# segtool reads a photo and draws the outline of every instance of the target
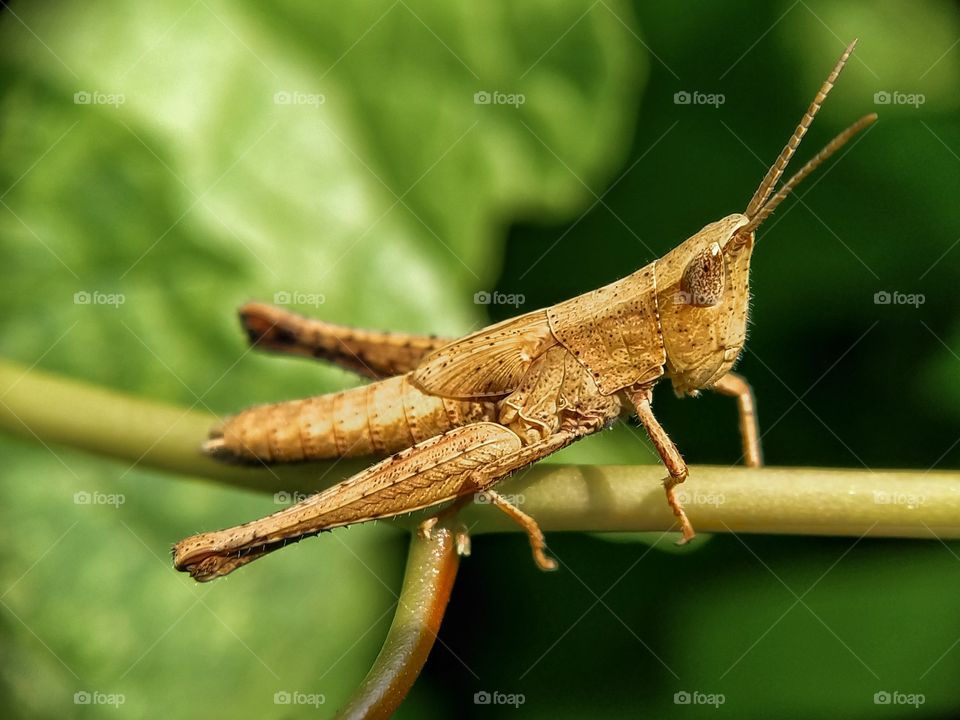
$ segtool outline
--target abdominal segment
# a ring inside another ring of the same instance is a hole
[[[459,426],[495,418],[494,403],[451,400],[423,393],[410,383],[407,375],[401,375],[363,386],[335,393],[299,400],[256,406],[229,418],[213,433],[205,448],[212,455],[244,461],[285,462],[390,454]]]

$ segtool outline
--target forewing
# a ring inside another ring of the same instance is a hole
[[[490,326],[429,354],[412,374],[412,382],[425,392],[453,399],[465,399],[503,396],[515,390],[532,362],[556,342],[551,332],[545,310],[539,310]]]

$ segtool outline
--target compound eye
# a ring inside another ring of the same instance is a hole
[[[699,307],[707,307],[717,305],[722,298],[724,287],[724,264],[723,255],[719,244],[715,243],[701,252],[690,261],[683,272],[680,285],[682,302]]]

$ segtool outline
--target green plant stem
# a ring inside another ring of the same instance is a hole
[[[254,490],[273,492],[280,490],[311,490],[334,482],[362,468],[366,463],[351,460],[270,467],[222,463],[205,456],[199,448],[218,419],[209,413],[132,396],[0,360],[0,429],[34,442],[70,447],[150,468],[155,468]]]
[[[395,615],[383,646],[371,669],[346,706],[339,711],[337,719],[354,720],[391,717],[419,674],[433,646],[451,593],[459,562],[455,539],[455,521],[451,518],[435,526],[429,539],[413,533],[402,587]]]
[[[694,527],[700,532],[719,532],[929,538],[960,538],[960,471],[884,470],[768,467],[755,469],[738,466],[691,466],[689,478],[678,490]],[[521,496],[523,510],[536,518],[543,529],[553,531],[663,531],[672,528],[675,520],[667,508],[660,482],[666,474],[660,466],[577,466],[541,465],[497,487],[501,493]],[[463,520],[476,531],[517,530],[513,523],[494,509],[473,503],[461,513]]]

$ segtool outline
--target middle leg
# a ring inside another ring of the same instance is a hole
[[[712,389],[724,395],[737,398],[739,420],[739,424],[745,464],[749,467],[760,467],[762,463],[762,456],[755,400],[751,387],[744,377],[736,373],[728,372],[715,383]]]

